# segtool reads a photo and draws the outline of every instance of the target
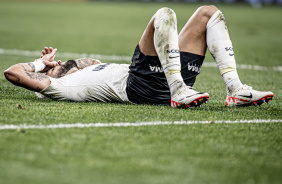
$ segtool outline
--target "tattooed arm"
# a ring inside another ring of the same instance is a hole
[[[49,86],[51,82],[48,76],[42,73],[35,73],[35,68],[33,64],[34,63],[20,63],[12,66],[6,70],[5,69],[4,74],[7,80],[8,80],[15,85],[23,87],[33,91],[37,91],[38,92],[44,89]]]
[[[82,69],[88,66],[99,64],[100,64],[102,63],[98,60],[93,59],[89,58],[79,58],[81,59],[77,59],[75,60],[78,67],[78,69]]]

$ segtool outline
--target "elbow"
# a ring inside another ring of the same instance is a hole
[[[13,76],[13,72],[10,68],[4,71],[4,75],[7,80],[12,81],[14,74]]]
[[[10,74],[10,73],[9,69],[8,69],[4,71],[4,75],[6,79],[8,79]]]

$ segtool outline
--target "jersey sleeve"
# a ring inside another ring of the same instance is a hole
[[[35,92],[35,94],[38,98],[47,99],[49,98],[47,97],[42,94],[38,92]]]
[[[54,78],[50,77],[51,84],[47,87],[41,91],[40,90],[40,94],[41,94],[46,97],[51,99],[58,100],[67,100],[66,97],[67,89],[67,85],[66,87],[64,83],[63,85],[63,81],[60,81]]]

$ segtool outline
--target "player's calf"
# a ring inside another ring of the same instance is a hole
[[[180,56],[178,40],[177,25],[177,20],[176,15],[172,9],[167,8],[163,8],[159,9],[155,15],[154,24],[155,31],[154,34],[154,45],[160,61],[168,83],[170,90],[171,96],[175,96],[173,95],[182,87],[180,86],[185,86],[183,79],[180,72],[181,71]]]

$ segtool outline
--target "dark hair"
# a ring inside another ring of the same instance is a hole
[[[58,76],[59,77],[61,77],[65,74],[70,70],[75,67],[75,68],[79,68],[78,67],[75,61],[75,60],[69,60],[63,65],[62,66],[59,71]]]

